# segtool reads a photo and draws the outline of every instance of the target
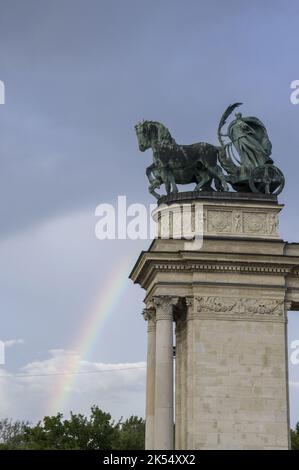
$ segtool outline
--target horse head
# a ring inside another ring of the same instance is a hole
[[[150,125],[150,121],[144,121],[144,120],[135,125],[135,130],[137,137],[138,142],[139,150],[143,152],[151,147],[151,138]]]
[[[173,144],[174,140],[171,135],[168,129],[162,124],[156,121],[140,121],[135,127],[139,148],[139,150],[143,152],[151,147],[158,145]]]

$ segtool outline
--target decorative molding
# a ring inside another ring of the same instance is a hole
[[[284,304],[285,304],[284,300],[278,299],[266,299],[234,297],[206,296],[208,297],[195,297],[196,303],[195,311],[200,314],[202,313],[207,314],[227,314],[241,316],[258,316],[262,315],[279,317],[283,317],[285,309]]]
[[[278,264],[272,262],[269,264],[266,260],[263,264],[256,261],[250,262],[250,258],[243,262],[239,260],[235,262],[222,260],[218,262],[208,260],[204,262],[200,261],[194,262],[189,259],[179,259],[166,261],[164,258],[161,262],[148,258],[142,270],[134,282],[139,282],[146,290],[154,278],[157,272],[164,273],[174,273],[179,272],[190,273],[203,272],[222,273],[245,274],[252,274],[272,276],[280,275],[285,277],[290,275],[294,278],[299,277],[299,270],[294,270],[294,265],[287,263],[287,259],[284,263]]]
[[[163,263],[153,264],[153,268],[159,271],[206,271],[229,272],[261,273],[272,274],[287,274],[291,272],[292,267],[286,266],[262,266],[254,265],[250,266],[246,265],[229,264],[213,263],[208,264],[208,263],[170,263],[169,264]],[[294,271],[291,273],[295,273]],[[299,276],[299,270],[298,273]]]

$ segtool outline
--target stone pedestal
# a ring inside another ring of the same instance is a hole
[[[282,208],[274,196],[247,195],[235,193],[182,193],[164,198],[155,215],[160,225],[164,223],[159,216],[160,208],[165,213],[177,204],[170,218],[170,239],[155,238],[148,251],[140,256],[130,276],[133,281],[139,283],[146,291],[145,303],[155,309],[155,351],[148,354],[148,381],[152,384],[147,386],[147,423],[147,448],[171,449],[173,441],[173,398],[172,323],[175,323],[176,352],[175,369],[175,449],[287,449],[289,445],[289,430],[287,348],[286,330],[287,310],[299,308],[299,245],[286,243],[280,239],[278,229],[279,213]],[[179,213],[178,206],[187,207],[191,216],[189,227],[203,227],[203,244],[199,245],[178,237],[177,230],[183,222],[177,219]],[[149,370],[155,369],[155,385],[153,390],[153,375]],[[149,351],[153,350],[154,339],[150,339]],[[199,213],[202,217],[201,224],[195,219]],[[201,211],[195,209],[199,203]]]

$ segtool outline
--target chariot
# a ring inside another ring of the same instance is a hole
[[[270,163],[265,163],[267,164],[257,166],[251,170],[248,175],[240,176],[240,174],[233,174],[226,176],[226,180],[236,191],[243,192],[249,192],[267,194],[273,194],[277,195],[281,193],[284,187],[285,182],[283,174],[279,168],[274,165]]]

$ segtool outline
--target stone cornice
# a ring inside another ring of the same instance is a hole
[[[190,271],[194,272],[199,271],[209,271],[232,272],[258,273],[275,274],[287,274],[291,272],[292,267],[288,266],[266,266],[262,264],[250,266],[242,264],[238,264],[208,263],[182,263],[184,264],[176,263],[154,263],[151,265],[151,269],[162,271]],[[296,272],[292,271],[293,275]],[[299,270],[297,274],[299,275]]]
[[[130,278],[136,283],[140,283],[144,288],[148,283],[149,277],[155,272],[159,271],[168,272],[172,271],[177,272],[215,271],[220,272],[261,273],[277,275],[280,274],[285,276],[289,275],[299,277],[299,257],[273,254],[241,253],[217,253],[204,251],[196,252],[178,252],[145,252],[131,273]]]
[[[278,204],[278,200],[276,195],[265,194],[257,193],[228,192],[210,192],[202,191],[198,192],[192,191],[185,191],[183,192],[173,193],[167,196],[161,196],[158,201],[158,205],[165,204],[180,203],[194,201],[209,201],[214,203],[226,201],[233,202],[238,202],[244,205],[251,204],[258,201],[258,202],[266,205],[270,203],[271,205],[276,204],[277,206],[282,208],[284,206],[282,204]]]
[[[260,274],[277,276],[278,275],[285,276],[299,277],[299,269],[295,268],[292,264],[274,262],[271,258],[268,263],[264,261],[259,263],[259,262],[246,260],[245,262],[246,256],[244,261],[215,261],[197,261],[184,259],[164,261],[157,262],[157,260],[149,259],[144,263],[143,267],[134,280],[143,287],[147,288],[155,275],[160,272],[167,273],[183,273],[210,272],[244,274]]]

